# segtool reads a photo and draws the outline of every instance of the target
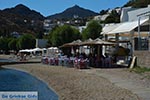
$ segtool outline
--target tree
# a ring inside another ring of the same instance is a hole
[[[123,6],[125,7],[132,6],[134,4],[135,0],[130,0]]]
[[[36,42],[34,37],[30,34],[26,34],[22,36],[21,36],[18,41],[17,44],[17,48],[22,49],[30,49],[35,47],[35,42]]]
[[[101,10],[100,12],[100,15],[103,15],[108,13],[109,9],[105,10]]]
[[[41,39],[42,39],[44,34],[41,32],[40,32],[36,34],[36,38]]]
[[[116,10],[112,10],[111,14],[106,18],[104,22],[107,23],[119,23],[120,21],[120,16],[117,12]]]
[[[60,46],[66,43],[68,43],[78,39],[81,37],[80,34],[80,32],[76,29],[70,26],[66,25],[62,26],[60,26],[55,28],[50,34],[49,36],[49,40],[53,46]]]
[[[132,8],[141,8],[149,6],[147,5],[150,4],[150,0],[135,0],[132,6],[134,7]]]
[[[146,7],[150,4],[150,0],[130,0],[123,6],[125,7],[129,7],[130,6],[134,8],[141,8]]]
[[[9,38],[0,38],[0,50],[3,50],[3,53],[8,53],[9,49],[8,44],[10,40]]]
[[[15,50],[16,52],[17,48],[17,44],[16,46],[17,42],[17,39],[16,38],[12,38],[8,44],[9,49],[11,50]]]
[[[102,26],[96,21],[92,20],[92,22],[91,20],[87,26],[87,28],[83,30],[82,34],[82,38],[85,40],[91,38],[91,39],[95,39],[101,36],[100,35],[100,34],[102,30]]]

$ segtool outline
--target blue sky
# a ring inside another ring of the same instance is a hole
[[[122,6],[130,0],[0,0],[0,8],[1,10],[7,8],[13,7],[17,5],[18,4],[23,4],[31,9],[35,10],[39,12],[43,15],[46,16],[62,12],[63,11],[67,8],[71,7],[75,5],[79,5],[79,6],[84,8],[87,9],[97,12],[99,12],[104,9],[105,10],[109,8],[113,8]]]

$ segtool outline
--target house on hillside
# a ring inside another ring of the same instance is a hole
[[[22,35],[19,33],[14,31],[14,33],[13,31],[10,35],[15,38],[18,38]]]
[[[109,16],[109,14],[106,14],[102,15],[98,15],[94,17],[94,20],[98,20],[103,21]]]
[[[43,23],[43,28],[45,29],[45,33],[43,34],[47,35],[49,32],[50,31],[54,28],[57,24],[53,22],[53,21],[49,19],[45,19]]]
[[[101,14],[94,17],[94,20],[97,20],[104,21],[112,12],[114,9],[119,15],[121,12],[121,8],[119,6],[118,8],[106,10],[105,13],[106,14]]]

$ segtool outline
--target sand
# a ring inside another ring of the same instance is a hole
[[[132,93],[131,91],[118,87],[110,82],[110,81],[102,77],[95,74],[88,73],[83,70],[81,70],[73,68],[68,68],[60,66],[53,66],[41,64],[18,64],[14,65],[7,65],[7,68],[15,68],[15,69],[24,71],[29,73],[43,81],[59,95],[59,99],[62,100],[141,100],[138,96]],[[89,71],[92,69],[85,69]]]

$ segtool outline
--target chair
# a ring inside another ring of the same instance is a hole
[[[79,59],[77,57],[74,61],[74,66],[75,68],[79,68]]]
[[[85,59],[81,59],[79,63],[79,69],[82,69],[87,68],[87,60]]]

